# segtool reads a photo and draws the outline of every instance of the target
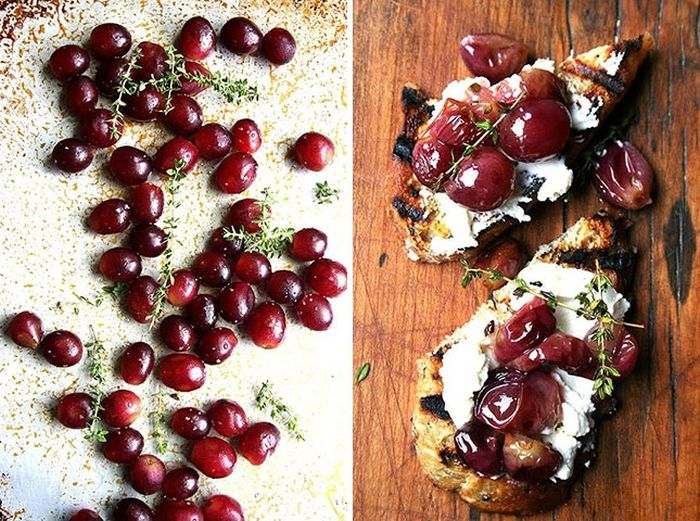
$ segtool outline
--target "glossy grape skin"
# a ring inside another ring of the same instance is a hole
[[[81,140],[73,138],[68,138],[58,142],[52,151],[51,160],[54,166],[65,173],[77,173],[87,168],[91,163],[93,159],[93,151],[91,146],[87,143]]]
[[[197,340],[197,335],[193,327],[184,317],[177,315],[169,315],[162,319],[159,328],[159,335],[161,340],[167,348],[173,351],[180,352],[189,351],[195,344]]]
[[[501,148],[507,156],[517,161],[530,162],[546,159],[562,152],[567,144],[571,131],[571,118],[567,109],[561,102],[550,99],[531,99],[519,103],[503,120],[499,126],[498,141]]]
[[[263,284],[268,278],[271,272],[271,266],[269,260],[262,254],[255,252],[243,252],[238,256],[233,265],[234,274],[241,280],[256,285]]]
[[[162,119],[167,127],[174,133],[185,136],[189,135],[201,127],[203,118],[202,114],[202,110],[198,102],[191,97],[181,94],[177,94],[172,97],[170,110],[165,112]]]
[[[198,389],[205,383],[206,375],[206,369],[202,361],[197,356],[187,353],[177,353],[167,355],[160,359],[158,370],[158,377],[165,385],[177,391],[188,392]]]
[[[256,54],[262,39],[262,34],[259,28],[249,19],[242,17],[234,17],[227,21],[222,28],[220,34],[220,40],[224,47],[235,54],[240,55]]]
[[[578,374],[592,365],[593,361],[589,348],[584,341],[557,331],[547,338],[539,345],[526,351],[507,365],[521,371],[531,371],[546,363],[560,368],[571,374]]]
[[[286,328],[286,321],[284,312],[278,304],[268,301],[260,304],[252,310],[245,322],[245,328],[248,335],[253,342],[258,346],[267,349],[272,349],[278,347],[283,340]]]
[[[487,78],[492,84],[520,71],[526,62],[528,54],[528,48],[523,44],[506,36],[495,33],[467,35],[460,41],[460,54],[465,64],[475,76],[482,76]]]
[[[176,92],[179,94],[184,94],[190,96],[195,96],[208,88],[208,86],[199,83],[193,80],[183,76],[180,76],[180,87]],[[210,71],[203,65],[197,62],[187,60],[185,63],[185,71],[190,75],[201,76],[206,78],[211,76]]]
[[[95,27],[90,34],[89,43],[90,50],[94,56],[101,60],[122,56],[126,54],[130,48],[132,43],[131,35],[127,29],[121,25],[114,23],[105,23]]]
[[[243,456],[253,465],[261,465],[275,450],[279,442],[280,436],[280,431],[273,424],[266,422],[260,422],[251,425],[238,439],[238,449]]]
[[[293,58],[296,52],[296,42],[290,33],[286,30],[282,28],[274,28],[267,33],[263,37],[260,44],[260,50],[262,54],[267,60],[276,65],[282,65],[290,62]]]
[[[246,198],[237,201],[231,206],[227,215],[227,224],[231,225],[237,230],[244,230],[249,233],[258,233],[261,229],[259,223],[262,217],[262,207],[256,199]]]
[[[178,467],[167,472],[162,485],[163,496],[174,499],[187,499],[196,493],[198,489],[198,484],[199,474],[194,469],[187,467]]]
[[[150,495],[159,491],[164,480],[166,472],[165,466],[159,458],[150,454],[141,454],[129,465],[129,481],[134,489],[141,494],[146,495]]]
[[[51,73],[57,80],[62,81],[78,76],[87,70],[90,64],[90,57],[86,50],[77,45],[69,44],[58,48],[52,54],[49,61],[48,67]]]
[[[222,478],[231,474],[235,465],[237,459],[236,454],[232,447],[225,441],[219,438],[211,437],[207,437],[196,441],[192,444],[189,459],[199,471],[211,478]]]
[[[130,213],[130,208],[127,202],[117,198],[104,201],[95,206],[88,216],[87,223],[89,228],[96,233],[101,234],[109,234],[120,233],[126,230],[129,226],[131,222]]]
[[[280,304],[294,304],[300,299],[303,293],[303,281],[298,275],[288,270],[281,270],[271,273],[265,284],[265,290],[269,297],[276,302]]]
[[[95,511],[88,509],[81,509],[75,513],[70,517],[68,521],[103,521],[102,517],[99,516]]]
[[[204,438],[209,433],[211,426],[209,419],[204,412],[193,407],[183,407],[175,411],[171,417],[169,424],[172,430],[180,436],[189,440],[195,440]]]
[[[96,83],[90,78],[86,76],[79,76],[69,79],[64,86],[63,92],[65,101],[68,109],[73,115],[79,118],[83,117],[95,109],[99,96],[99,92]]]
[[[126,310],[137,322],[144,323],[148,321],[155,305],[155,296],[159,285],[151,276],[139,276],[131,285],[124,299],[123,304]]]
[[[126,96],[124,100],[125,104],[124,109],[124,113],[132,119],[143,122],[156,120],[165,107],[165,99],[162,93],[154,87],[148,86],[134,95]]]
[[[157,221],[161,217],[164,207],[164,195],[162,189],[157,185],[150,183],[142,183],[132,188],[130,198],[131,217],[134,222],[151,224]]]
[[[327,238],[326,234],[315,228],[305,228],[295,232],[289,245],[288,252],[293,259],[304,262],[319,259],[324,255],[327,245]]]
[[[120,464],[124,464],[129,463],[138,457],[143,449],[144,442],[144,438],[139,432],[132,428],[128,427],[107,432],[105,443],[100,446],[104,456],[110,461]]]
[[[114,121],[114,113],[106,109],[96,109],[80,119],[79,127],[79,131],[82,138],[88,143],[98,148],[106,148],[112,146],[119,140],[123,133],[124,127],[123,122],[119,120]]]
[[[456,451],[461,460],[471,469],[483,475],[490,476],[500,474],[503,470],[502,448],[504,439],[503,433],[495,430],[474,419],[456,430],[454,438]]]
[[[241,435],[247,430],[249,423],[245,411],[237,402],[231,400],[221,399],[213,403],[207,410],[207,415],[210,420],[212,427],[216,432],[225,437],[234,438]]]
[[[599,194],[604,201],[619,208],[630,210],[638,210],[652,203],[651,195],[655,185],[653,170],[640,151],[629,142],[616,140],[607,144],[602,155],[598,160],[594,178],[594,182]]]
[[[160,172],[164,173],[171,169],[175,168],[177,160],[184,161],[183,172],[190,172],[198,162],[199,156],[199,152],[193,143],[182,137],[176,136],[161,146],[154,156],[153,163],[154,167]]]
[[[224,193],[234,194],[241,193],[251,186],[255,179],[257,174],[257,163],[253,157],[249,154],[244,152],[234,152],[228,156],[219,164],[214,172],[214,182],[220,191]]]
[[[231,130],[232,146],[234,150],[254,154],[259,149],[262,143],[261,131],[256,123],[250,119],[242,119],[235,122]]]
[[[202,284],[212,287],[223,287],[231,280],[232,272],[230,262],[224,254],[214,251],[209,250],[201,253],[195,258],[192,264],[192,269],[198,277]]]
[[[155,355],[151,346],[144,342],[136,342],[127,346],[119,358],[119,374],[126,383],[133,385],[139,385],[145,382],[152,371],[155,363]]]
[[[245,282],[236,281],[222,289],[218,296],[217,301],[220,309],[221,315],[224,319],[234,324],[242,323],[248,316],[252,310],[255,304],[255,295],[251,285]]]
[[[208,160],[217,160],[223,158],[231,151],[232,145],[232,140],[231,133],[223,126],[217,123],[208,123],[195,130],[192,136],[192,141],[198,149],[201,157]]]
[[[315,291],[321,295],[331,298],[339,295],[345,291],[347,287],[347,269],[340,263],[326,258],[322,258],[314,261],[311,265],[307,267],[304,274],[307,284]]]
[[[93,403],[92,398],[89,394],[77,392],[64,395],[59,401],[56,407],[56,418],[63,426],[73,429],[83,429],[88,426],[93,410]]]
[[[132,498],[126,498],[119,501],[116,505],[113,511],[112,518],[115,521],[154,521],[155,519],[153,512],[145,503],[138,499]]]
[[[514,193],[516,178],[516,173],[512,162],[494,147],[484,146],[476,151],[461,162],[454,176],[445,181],[444,186],[445,191],[452,200],[474,211],[488,211],[499,207]]]
[[[173,273],[173,282],[167,291],[167,299],[173,306],[180,307],[187,305],[197,296],[200,286],[195,274],[190,270],[179,270]]]
[[[81,360],[83,353],[83,345],[80,339],[76,335],[71,332],[63,330],[58,330],[50,333],[43,337],[38,346],[38,350],[50,364],[59,367],[69,367],[75,365]]]
[[[512,238],[506,238],[483,250],[474,260],[472,264],[474,268],[487,270],[490,269],[495,270],[507,277],[513,280],[525,265],[527,258],[525,250],[522,244],[518,241]],[[498,289],[507,283],[506,279],[492,280],[482,277],[481,282],[492,290]]]
[[[96,71],[95,80],[99,90],[104,96],[111,100],[115,100],[118,96],[118,90],[122,80],[128,73],[128,60],[121,58],[113,58],[99,64]]]
[[[631,374],[636,364],[639,352],[639,347],[638,342],[625,326],[616,325],[612,329],[613,334],[611,339],[603,343],[605,351],[611,356],[613,366],[620,374],[619,378],[623,378]],[[600,345],[595,339],[594,334],[596,330],[594,328],[586,338],[586,343],[592,355],[596,356],[600,350]],[[589,372],[593,374],[583,374],[587,377],[593,378],[595,371],[596,365],[594,365]]]
[[[197,16],[186,21],[181,30],[176,42],[177,49],[182,53],[185,58],[198,61],[204,59],[212,53],[216,45],[217,36],[210,22],[201,16]]]
[[[235,500],[228,496],[220,494],[208,497],[202,504],[202,509],[204,517],[204,521],[244,521],[244,515],[240,504]]]
[[[153,169],[153,165],[149,156],[141,150],[130,146],[123,146],[115,149],[112,153],[108,162],[108,166],[111,176],[117,181],[124,185],[129,186],[139,185],[147,181]]]
[[[211,295],[205,294],[199,294],[186,306],[185,311],[190,322],[196,329],[201,331],[212,328],[215,324],[218,318],[218,310],[215,299]]]
[[[443,143],[432,137],[419,139],[414,146],[412,154],[412,170],[418,180],[424,185],[429,187],[433,187],[451,166],[454,159],[460,157],[461,153],[450,146]]]
[[[28,311],[22,311],[14,316],[9,322],[6,328],[6,332],[13,342],[22,347],[26,347],[32,349],[36,349],[43,337],[43,330],[42,323],[39,317],[33,313]]]
[[[189,500],[181,500],[165,499],[155,508],[155,521],[204,521],[203,515],[199,507]]]
[[[141,411],[141,400],[136,394],[131,391],[123,389],[119,389],[111,393],[102,400],[100,415],[103,420],[108,426],[116,428],[126,427],[132,424],[138,417]]]
[[[168,243],[167,236],[161,228],[153,224],[140,224],[133,227],[129,236],[129,244],[137,253],[144,257],[157,257],[163,253],[167,248]]]
[[[294,308],[297,319],[306,327],[312,330],[319,331],[327,330],[331,325],[333,318],[332,308],[328,300],[324,296],[313,293],[305,293],[295,305]]]
[[[145,41],[138,44],[136,49],[140,55],[131,73],[131,77],[138,82],[161,78],[167,71],[168,66],[167,62],[168,58],[167,53],[162,46],[153,42]]]
[[[475,120],[475,116],[469,103],[448,98],[445,103],[439,115],[431,122],[427,132],[429,136],[443,144],[452,147],[464,146],[465,144],[474,143],[479,136],[484,131],[477,127]]]
[[[553,334],[556,328],[556,319],[552,310],[542,299],[536,297],[523,306],[497,330],[494,348],[494,357],[503,364],[507,363],[521,355],[527,350],[538,346],[544,339]]]
[[[140,257],[133,251],[127,248],[117,247],[104,252],[100,258],[98,266],[99,271],[107,279],[114,282],[128,282],[133,280],[141,274],[142,266]]]
[[[561,464],[562,460],[561,454],[547,444],[532,438],[518,434],[506,433],[503,448],[503,458],[506,470],[510,476],[516,479],[526,481],[536,481],[548,479],[554,474]]]
[[[209,239],[208,245],[210,249],[215,251],[224,255],[230,260],[235,260],[242,251],[243,249],[243,241],[239,238],[232,239],[230,240],[226,238],[226,232],[229,230],[225,227],[219,227],[213,231]]]
[[[305,168],[314,171],[321,171],[333,160],[335,150],[333,143],[328,137],[316,132],[308,132],[299,137],[296,142],[293,149],[293,155],[297,163]]]
[[[533,67],[520,73],[524,95],[523,100],[530,99],[551,99],[565,103],[567,98],[566,87],[564,83],[561,79],[551,72]]]
[[[237,344],[237,338],[231,329],[224,327],[217,327],[206,331],[201,334],[196,347],[196,352],[205,364],[212,365],[216,365],[220,364],[230,357]]]

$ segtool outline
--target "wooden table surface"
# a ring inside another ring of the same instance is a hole
[[[461,1],[359,0],[355,2],[355,349],[355,365],[368,362],[373,366],[369,378],[355,388],[355,519],[359,521],[437,521],[506,519],[472,511],[454,495],[434,488],[421,472],[413,452],[409,419],[414,393],[415,359],[465,321],[486,293],[483,288],[460,289],[458,265],[422,265],[408,261],[390,215],[392,144],[401,122],[399,91],[410,80],[438,94],[447,82],[466,75],[456,44],[468,32],[502,32],[524,41],[540,55],[561,59],[573,48],[577,53],[611,41],[616,33],[627,38],[646,30],[654,35],[658,46],[627,102],[639,106],[639,120],[629,136],[654,166],[658,187],[653,207],[629,214],[634,223],[632,237],[639,250],[633,320],[648,325],[640,337],[642,353],[636,372],[620,386],[620,411],[602,426],[598,460],[574,487],[570,501],[557,510],[531,519],[582,520],[700,520],[700,418],[700,346],[695,345],[700,332],[695,223],[700,223],[698,172],[700,168],[699,115],[700,19],[698,1],[640,0],[596,1]],[[557,236],[567,225],[602,206],[591,187],[569,202],[556,204],[535,216],[531,225],[513,232],[532,248]]]

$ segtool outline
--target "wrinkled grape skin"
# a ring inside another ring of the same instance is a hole
[[[556,319],[552,310],[542,299],[534,298],[523,306],[498,329],[494,349],[494,354],[497,360],[504,364],[516,358],[529,349],[535,347],[556,330]]]
[[[480,269],[494,269],[508,278],[515,278],[524,266],[526,262],[526,253],[522,244],[516,240],[511,238],[507,238],[484,250],[473,262],[473,267]],[[492,290],[498,289],[507,283],[506,279],[492,280],[488,278],[481,278],[482,283]]]
[[[492,83],[497,82],[520,71],[526,62],[528,54],[528,48],[522,43],[500,34],[494,33],[485,33],[465,36],[460,43],[460,54],[465,64],[475,76],[484,76]]]
[[[590,350],[584,341],[560,332],[556,332],[548,337],[538,346],[527,350],[521,355],[510,362],[508,367],[527,372],[536,369],[546,363],[556,366],[572,374],[578,374],[583,370],[590,366],[593,361]]]
[[[474,115],[469,104],[452,99],[447,99],[441,112],[433,121],[430,125],[427,131],[429,135],[443,144],[451,146],[463,146],[469,143],[473,143],[483,131],[478,128],[474,121]]]
[[[499,151],[494,147],[485,146],[476,151],[461,162],[454,177],[447,180],[443,185],[446,193],[452,200],[474,211],[488,211],[500,207],[513,193],[515,186],[516,174],[513,164]]]
[[[489,476],[498,474],[503,471],[502,449],[504,434],[491,428],[476,420],[472,420],[456,431],[454,438],[456,451],[461,460],[470,468],[481,474]]]
[[[651,194],[655,184],[653,170],[640,151],[629,142],[616,140],[609,143],[605,148],[603,154],[599,159],[594,177],[595,184],[601,198],[606,202],[619,208],[631,210],[638,210],[652,203]]]
[[[565,103],[566,99],[566,88],[564,82],[554,74],[548,71],[536,68],[531,68],[520,73],[524,93],[523,100],[534,99],[551,99]]]
[[[561,464],[562,458],[561,454],[543,442],[518,434],[506,433],[503,445],[503,460],[508,474],[515,479],[529,481],[545,480],[551,477]]]

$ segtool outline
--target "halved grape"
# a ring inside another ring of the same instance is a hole
[[[505,364],[520,356],[527,350],[538,346],[548,337],[553,334],[556,328],[556,319],[552,310],[544,300],[536,297],[522,307],[500,327],[497,333],[494,348],[494,355],[499,362]]]
[[[493,33],[485,33],[483,34],[467,35],[460,41],[460,54],[465,64],[475,76],[483,76],[487,78],[493,83],[497,82],[521,70],[526,62],[528,54],[528,49],[526,45],[501,34]]]
[[[615,206],[625,209],[637,210],[652,203],[651,195],[654,185],[654,174],[649,164],[639,150],[627,141],[616,141],[608,143],[598,163],[595,173],[595,184],[602,199]]]
[[[559,367],[570,373],[577,374],[591,365],[593,361],[590,350],[584,341],[561,332],[556,332],[547,338],[538,346],[525,351],[522,355],[510,362],[507,366],[522,371],[531,371],[546,363]]]
[[[500,207],[512,194],[515,187],[516,173],[512,162],[495,147],[485,146],[476,151],[461,162],[454,177],[447,180],[444,184],[445,191],[452,200],[474,211],[487,211]]]
[[[503,448],[503,460],[508,474],[514,478],[519,480],[534,481],[547,479],[552,476],[562,462],[562,455],[546,443],[518,434],[507,433],[505,437]]]
[[[501,473],[503,469],[502,449],[504,437],[503,433],[495,430],[476,420],[472,420],[456,431],[454,438],[457,454],[466,465],[477,472],[489,476]]]

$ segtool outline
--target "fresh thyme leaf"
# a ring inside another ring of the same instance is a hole
[[[494,125],[491,121],[487,120],[482,120],[484,121],[479,121],[475,122],[475,126],[480,129],[485,130],[491,130],[494,126]]]
[[[92,408],[87,428],[84,435],[87,440],[95,443],[100,442],[105,442],[107,431],[100,417],[101,405],[106,393],[106,382],[110,369],[106,350],[104,344],[95,335],[93,330],[93,340],[85,345],[88,358],[88,366],[91,379],[91,384],[89,389],[89,393],[92,399]]]
[[[151,426],[151,435],[154,441],[154,445],[158,453],[163,454],[170,450],[167,425],[169,416],[164,393],[158,393],[154,395],[154,408],[149,414],[149,419]],[[174,395],[174,399],[179,399],[178,395]],[[173,398],[172,394],[170,397]]]
[[[365,361],[358,369],[356,374],[355,382],[357,386],[369,376],[371,369],[371,365]]]
[[[195,82],[201,86],[210,86],[221,95],[229,102],[239,104],[244,101],[257,101],[259,97],[257,87],[249,84],[248,79],[237,79],[232,76],[212,71],[207,76],[200,73],[191,74],[185,71],[183,76],[188,79]]]
[[[140,90],[139,85],[134,82],[131,78],[131,74],[133,70],[139,68],[136,62],[138,61],[141,55],[138,49],[135,49],[127,63],[127,65],[123,75],[120,79],[119,84],[116,91],[117,95],[111,106],[113,116],[109,121],[111,138],[118,139],[120,135],[118,128],[124,124],[124,118],[122,110],[126,103],[123,97],[133,95]]]
[[[255,397],[255,404],[256,408],[262,411],[267,411],[272,419],[276,420],[283,424],[289,433],[296,439],[300,441],[304,441],[303,435],[299,429],[297,417],[291,411],[273,391],[270,383],[266,381],[256,390]]]
[[[102,290],[106,295],[111,296],[114,300],[118,302],[125,296],[129,289],[129,285],[125,282],[118,282],[110,286],[103,286]]]
[[[330,186],[327,181],[325,181],[316,183],[314,190],[314,197],[317,204],[328,204],[334,201],[339,199],[340,190]]]

